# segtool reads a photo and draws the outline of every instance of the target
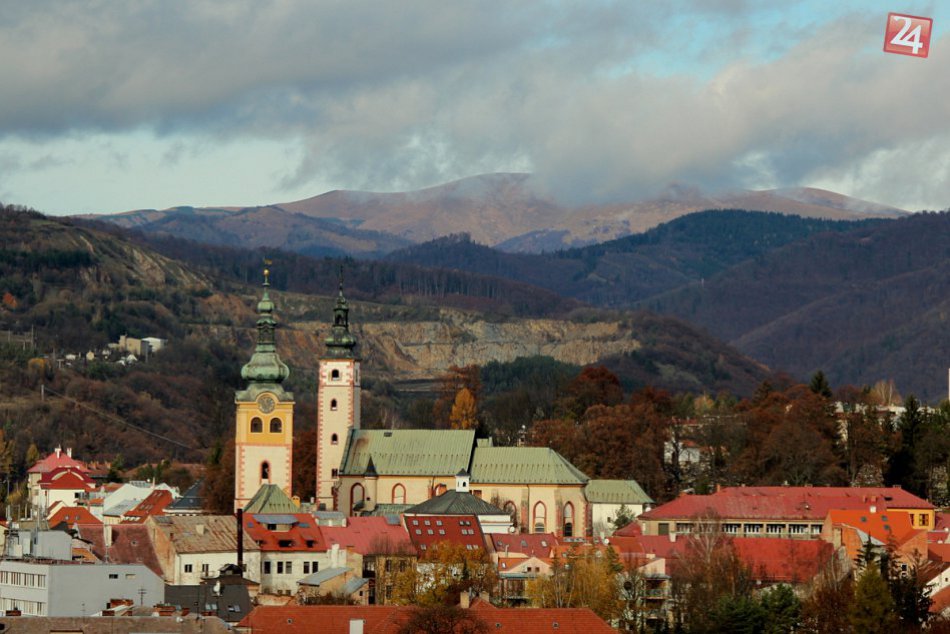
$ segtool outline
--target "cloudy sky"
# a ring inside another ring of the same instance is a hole
[[[333,189],[407,190],[486,172],[531,170],[553,193],[575,200],[613,200],[646,197],[676,182],[713,189],[817,186],[909,209],[950,207],[950,48],[948,3],[868,0],[760,2],[738,0],[497,2],[482,0],[383,1],[233,0],[59,2],[0,0],[0,201],[27,205],[49,213],[108,212],[179,205],[250,205],[295,200]],[[883,53],[885,20],[890,11],[933,17],[934,31],[928,60]]]

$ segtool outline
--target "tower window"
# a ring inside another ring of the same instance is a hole
[[[270,422],[270,433],[278,433],[282,432],[282,424],[281,420],[277,418],[273,418]]]
[[[333,445],[337,445],[338,443],[338,435],[335,433],[331,435],[331,444]]]
[[[337,411],[338,407],[338,404],[336,399],[331,399],[330,403],[330,407],[331,411]]]
[[[331,372],[331,380],[339,380],[340,378],[340,373],[339,369],[333,369]]]
[[[262,433],[262,421],[259,417],[255,417],[251,420],[250,431],[253,433]]]
[[[270,477],[270,468],[269,463],[265,461],[261,465],[261,478],[262,482],[265,481],[269,481]]]

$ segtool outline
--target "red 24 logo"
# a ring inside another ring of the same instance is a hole
[[[889,13],[887,23],[883,50],[890,53],[894,53],[923,58],[928,57],[932,23],[932,19],[923,17],[893,13]]]

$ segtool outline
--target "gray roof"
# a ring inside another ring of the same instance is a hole
[[[475,441],[475,430],[351,430],[344,453],[341,475],[364,475],[371,457],[378,476],[402,475],[415,476],[448,476],[468,467]]]
[[[418,504],[406,510],[404,514],[417,515],[488,515],[509,516],[507,512],[467,492],[459,492],[452,489],[442,494]]]
[[[186,512],[201,512],[203,509],[203,499],[202,490],[204,479],[199,479],[178,499],[173,502],[166,507],[166,513],[173,512],[185,513]]]
[[[471,470],[471,483],[476,484],[584,484],[590,479],[562,456],[552,449],[544,447],[509,447],[479,446],[474,451]]]
[[[585,496],[588,502],[597,503],[622,504],[650,504],[654,502],[635,480],[590,480],[585,487]]]
[[[300,585],[304,585],[317,586],[327,581],[335,578],[346,573],[351,572],[351,568],[341,567],[334,568],[330,568],[318,571],[307,576],[297,582]]]
[[[153,522],[156,528],[172,546],[177,553],[216,553],[237,551],[237,521],[234,515],[203,515],[199,516],[181,515],[151,516],[147,521]],[[261,550],[256,542],[243,531],[242,542],[246,552]]]
[[[367,579],[360,577],[356,577],[349,580],[344,584],[343,591],[343,595],[350,595],[357,591],[369,582]]]

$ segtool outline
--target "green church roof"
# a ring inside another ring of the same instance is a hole
[[[263,484],[243,509],[245,513],[258,514],[292,514],[300,512],[300,510],[290,497],[285,493],[281,487],[275,484]]]
[[[404,475],[413,476],[450,476],[468,467],[475,441],[475,430],[350,430],[340,475],[364,475],[371,458],[378,476]]]
[[[543,447],[506,447],[480,446],[475,449],[471,470],[471,482],[482,484],[506,483],[517,484],[584,484],[590,479],[562,456],[552,449]]]
[[[590,480],[585,488],[585,496],[588,502],[597,503],[624,504],[651,504],[655,501],[649,497],[636,480]]]

